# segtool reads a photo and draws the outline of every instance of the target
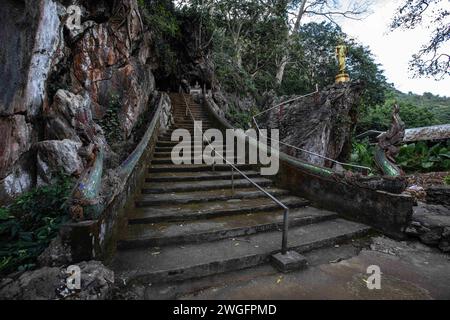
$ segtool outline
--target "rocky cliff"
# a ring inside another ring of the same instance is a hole
[[[342,84],[336,84],[326,87],[315,94],[274,109],[259,119],[261,128],[278,128],[280,132],[280,141],[285,143],[331,159],[345,161],[351,150],[351,134],[356,123],[357,108],[363,88],[362,84],[357,82]],[[294,149],[285,145],[279,145],[282,151],[316,165],[327,166],[333,166],[330,162],[323,158]],[[281,102],[289,100],[293,97],[281,97],[268,102],[268,106],[275,106]]]
[[[4,135],[0,141],[0,204],[37,184],[50,183],[55,172],[60,171],[77,177],[95,156],[96,149],[101,145],[114,157],[110,145],[114,143],[110,137],[127,142],[142,114],[146,112],[155,89],[155,82],[150,63],[152,56],[152,32],[144,26],[136,0],[63,1],[49,0],[7,0],[2,3],[0,26],[0,84],[0,131]],[[75,3],[80,9],[80,25],[76,28],[70,28],[72,13],[68,8]]]

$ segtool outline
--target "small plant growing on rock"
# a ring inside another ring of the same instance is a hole
[[[120,124],[119,115],[122,105],[121,99],[119,95],[113,94],[110,98],[108,107],[104,116],[99,122],[99,124],[102,128],[104,132],[105,136],[107,140],[110,145],[123,140],[122,132]]]
[[[445,177],[444,178],[444,184],[446,185],[450,185],[450,174]]]

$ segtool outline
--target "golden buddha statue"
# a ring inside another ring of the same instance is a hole
[[[346,57],[348,53],[348,49],[346,45],[345,45],[342,40],[341,43],[337,46],[336,47],[336,57],[338,61],[339,65],[339,73],[336,77],[336,83],[341,83],[350,81],[350,79],[349,75],[345,72],[346,66]]]

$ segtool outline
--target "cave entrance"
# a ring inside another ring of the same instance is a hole
[[[154,72],[156,88],[158,91],[173,92],[178,92],[181,83],[180,79],[179,79],[174,76],[170,75],[168,76],[159,74],[159,72]]]
[[[199,91],[203,91],[203,89],[211,89],[203,80],[196,76],[190,77],[185,77],[181,78],[171,75],[163,75],[157,71],[154,73],[155,79],[155,83],[157,91],[172,92],[179,92],[180,89],[187,93],[192,90]]]

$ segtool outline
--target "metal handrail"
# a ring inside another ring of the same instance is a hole
[[[283,255],[287,253],[287,236],[288,230],[289,212],[289,208],[285,205],[283,203],[260,186],[234,165],[219,153],[217,153],[222,160],[228,165],[232,168],[232,189],[234,193],[234,170],[235,170],[255,187],[268,197],[279,206],[284,210],[282,244],[282,248],[281,252]],[[187,101],[184,93],[182,93],[183,98],[186,106],[186,116],[188,112],[193,121],[195,126],[196,121],[190,109],[189,105]],[[215,157],[216,152],[211,143],[205,136],[202,130],[202,137],[204,142],[205,140],[212,149]],[[213,163],[213,169],[214,167],[214,161]]]
[[[257,117],[274,109],[279,108],[282,106],[318,93],[318,85],[316,85],[316,91],[305,95],[288,100],[281,103],[275,106],[257,114],[252,117],[254,123],[257,129],[259,134],[267,139],[292,148],[311,155],[322,158],[331,162],[338,164],[342,166],[346,166],[361,169],[369,171],[367,172],[372,172],[372,169],[368,167],[347,163],[341,162],[305,149],[300,148],[296,146],[291,145],[282,141],[278,140],[268,137],[262,133],[260,128],[257,122],[256,117]]]

